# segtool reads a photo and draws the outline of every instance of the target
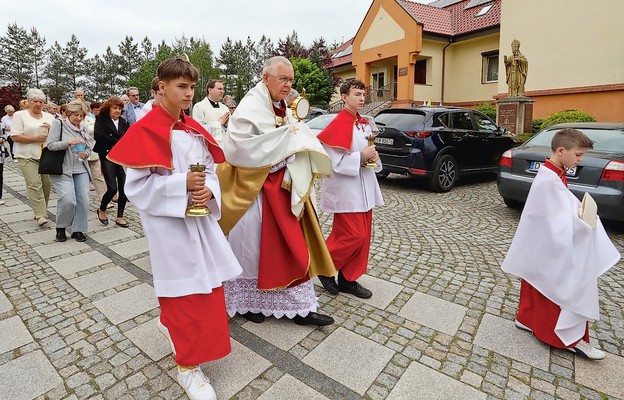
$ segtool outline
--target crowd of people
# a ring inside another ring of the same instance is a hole
[[[292,88],[295,73],[289,59],[277,56],[265,61],[261,80],[237,104],[224,96],[223,81],[209,80],[205,98],[189,114],[199,71],[184,57],[163,60],[151,85],[152,100],[145,104],[140,101],[138,88],[130,87],[122,97],[111,96],[103,103],[86,103],[83,90],[76,90],[75,99],[61,106],[45,102],[45,94],[36,88],[28,91],[24,109],[16,112],[7,105],[0,144],[12,139],[13,151],[26,182],[29,199],[37,225],[45,226],[51,182],[57,194],[56,241],[66,241],[66,228],[72,229],[71,237],[81,242],[86,239],[90,181],[98,197],[97,218],[101,224],[109,224],[107,210],[117,198],[116,226],[129,227],[123,213],[128,200],[138,209],[149,249],[155,291],[162,311],[157,326],[169,343],[178,366],[176,378],[191,399],[216,399],[216,394],[198,365],[226,356],[230,351],[228,317],[237,314],[257,324],[269,317],[288,319],[299,325],[325,326],[334,323],[332,316],[321,313],[312,280],[315,276],[330,295],[345,293],[364,299],[374,295],[357,280],[367,272],[374,208],[385,204],[375,175],[382,167],[377,150],[369,142],[372,124],[358,113],[365,103],[365,83],[356,79],[346,81],[339,89],[345,107],[317,137],[292,113],[289,105],[299,94]],[[544,253],[527,265],[521,235],[534,233],[535,220],[523,214],[518,233],[502,268],[523,278],[517,327],[533,332],[542,341],[598,360],[605,354],[590,345],[586,322],[598,314],[582,312],[582,306],[568,312],[566,300],[559,302],[557,296],[571,299],[576,286],[571,280],[562,295],[551,284],[562,277],[545,278],[543,273],[533,273],[536,265],[557,264]],[[528,195],[557,209],[575,212],[572,198],[556,199],[566,182],[563,167],[576,166],[592,142],[577,131],[555,136],[550,163],[537,174],[555,188]],[[585,230],[585,246],[601,245],[600,257],[584,257],[595,266],[583,284],[596,289],[577,298],[597,306],[597,276],[620,259],[600,225],[592,232],[574,222],[569,230]],[[43,145],[51,151],[64,151],[62,174],[49,176],[37,173]],[[320,209],[333,215],[333,227],[326,240],[320,229],[315,189],[316,180],[321,178]],[[551,222],[538,218],[541,242],[548,244],[549,223],[561,230],[567,217]],[[189,207],[204,207],[203,217],[188,213]],[[568,321],[563,333],[559,332],[561,317]]]

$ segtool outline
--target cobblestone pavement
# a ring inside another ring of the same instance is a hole
[[[322,311],[336,317],[336,324],[316,329],[270,318],[263,324],[253,324],[237,316],[230,321],[233,351],[228,357],[202,366],[221,399],[618,399],[624,398],[624,276],[622,261],[599,280],[601,320],[591,325],[592,341],[608,352],[607,360],[592,363],[562,350],[549,348],[513,326],[518,301],[519,281],[499,269],[514,233],[520,213],[504,206],[491,179],[474,180],[445,194],[427,192],[419,182],[392,176],[381,183],[387,205],[374,214],[374,236],[368,273],[361,281],[374,292],[373,298],[363,301],[347,295],[330,296],[317,285]],[[166,343],[156,330],[158,305],[153,293],[147,246],[135,208],[128,206],[129,229],[100,225],[95,218],[95,201],[92,205],[87,242],[54,243],[54,224],[39,229],[26,200],[25,184],[15,162],[5,164],[4,206],[0,206],[0,399],[182,399],[187,398],[172,377],[175,365]],[[624,228],[616,225],[606,228],[619,249],[624,251]],[[324,234],[330,230],[331,216],[321,215]],[[56,208],[54,195],[48,208],[52,219]]]

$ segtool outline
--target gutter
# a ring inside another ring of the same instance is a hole
[[[446,49],[452,44],[453,40],[452,36],[450,36],[448,40],[448,42],[443,49],[442,53],[442,75],[441,88],[440,105],[444,104],[445,82],[445,69],[446,53]]]

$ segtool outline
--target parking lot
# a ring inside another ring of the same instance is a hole
[[[386,204],[374,213],[374,235],[368,274],[362,279],[375,295],[364,301],[348,295],[330,296],[317,284],[321,312],[333,315],[337,323],[326,327],[298,326],[289,321],[269,318],[264,324],[254,324],[236,316],[230,323],[233,352],[226,358],[203,366],[220,399],[624,399],[624,277],[622,260],[599,281],[601,320],[591,325],[592,341],[608,353],[607,360],[592,363],[563,350],[549,348],[513,326],[518,300],[519,280],[499,270],[521,213],[506,207],[498,195],[493,177],[472,178],[446,193],[431,193],[424,183],[393,175],[381,182]],[[172,378],[175,365],[165,340],[157,332],[158,305],[153,293],[147,246],[135,208],[129,206],[126,212],[131,229],[101,226],[95,219],[95,201],[92,205],[87,242],[54,243],[54,225],[38,228],[27,203],[25,186],[16,164],[8,161],[5,167],[4,207],[0,205],[0,399],[185,399],[184,393]],[[619,250],[624,252],[624,227],[608,224],[607,231]],[[332,216],[320,215],[324,233],[329,234]],[[54,195],[48,211],[55,214]]]

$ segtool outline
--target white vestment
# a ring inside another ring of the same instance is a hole
[[[503,270],[518,276],[525,280],[547,298],[562,309],[554,331],[564,344],[568,345],[582,338],[585,332],[586,322],[599,319],[598,277],[610,269],[620,258],[620,254],[608,237],[599,219],[594,230],[578,216],[580,202],[566,187],[556,173],[546,167],[542,167],[537,174],[531,188],[513,241],[502,265]]]
[[[369,124],[353,124],[353,137],[350,150],[346,152],[340,148],[335,148],[327,145],[323,145],[332,161],[333,171],[332,176],[323,179],[320,202],[322,212],[333,213],[366,212],[377,206],[385,205],[375,173],[381,171],[382,167],[380,159],[375,162],[380,166],[373,168],[362,168],[360,152],[368,145],[366,137],[371,135],[371,129]]]
[[[207,96],[205,98],[193,106],[192,113],[192,118],[202,125],[219,143],[222,143],[225,130],[219,121],[219,120],[225,113],[229,113],[229,108],[222,103],[218,102],[219,107],[217,108],[213,107]]]
[[[174,170],[159,168],[127,168],[125,189],[127,198],[138,208],[148,245],[156,295],[160,297],[178,297],[192,294],[211,293],[213,288],[222,286],[222,282],[240,275],[241,268],[217,222],[220,216],[221,193],[218,180],[214,170],[214,162],[209,152],[205,151],[206,177],[206,185],[212,192],[214,197],[206,204],[213,214],[205,217],[185,217],[185,211],[190,202],[190,196],[186,188],[186,177],[190,164],[197,161],[188,159],[189,154],[194,154],[193,148],[199,142],[190,134],[180,130],[173,130],[171,142]]]
[[[280,165],[286,169],[282,186],[291,187],[291,212],[298,217],[303,211],[304,201],[309,198],[314,199],[313,182],[315,177],[331,174],[331,163],[320,143],[305,124],[294,119],[289,109],[286,110],[285,121],[275,115],[268,90],[263,82],[259,82],[241,101],[228,124],[228,130],[223,141],[223,149],[228,163],[239,167],[253,168]],[[233,251],[243,268],[243,272],[240,277],[224,284],[227,310],[229,314],[253,312],[269,316],[292,318],[297,315],[305,316],[310,312],[317,311],[318,303],[311,280],[287,289],[261,290],[257,289],[260,251],[260,236],[262,220],[262,192],[261,190],[252,205],[229,233],[228,239]]]

